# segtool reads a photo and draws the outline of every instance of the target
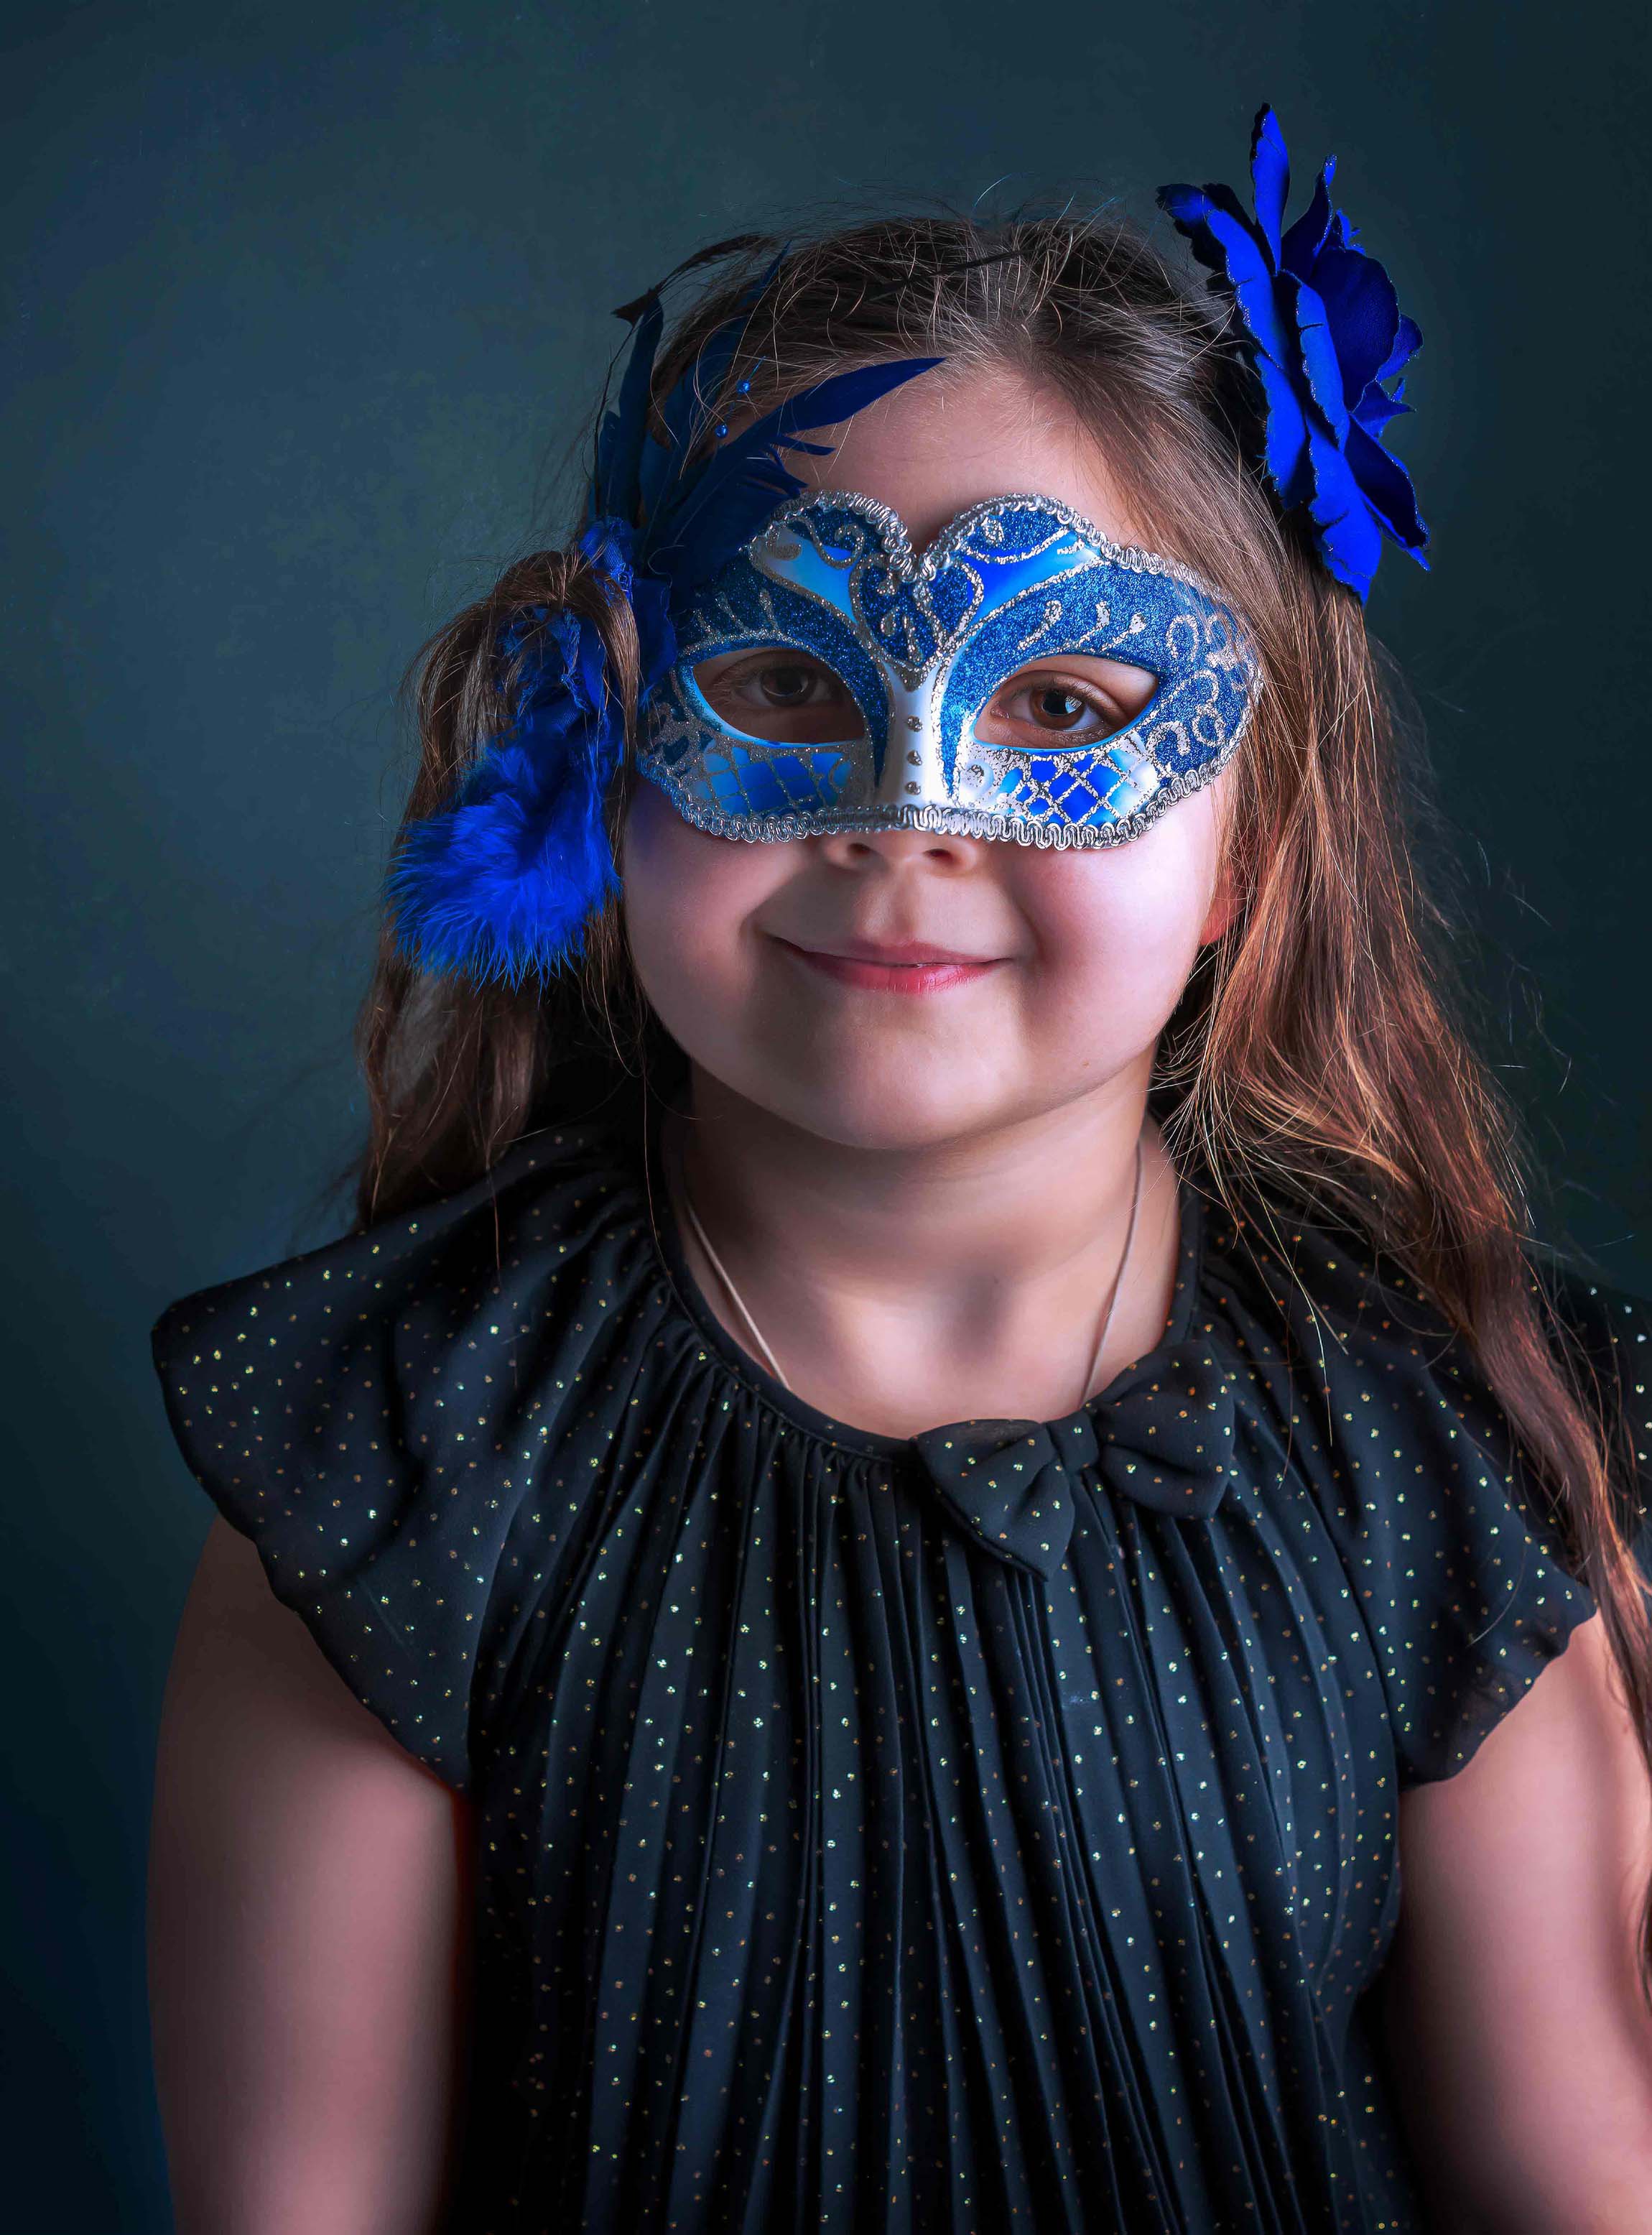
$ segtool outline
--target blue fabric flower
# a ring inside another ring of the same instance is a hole
[[[1424,566],[1426,535],[1408,473],[1380,440],[1389,422],[1407,411],[1402,383],[1388,390],[1422,344],[1418,327],[1399,311],[1393,287],[1382,265],[1356,246],[1356,233],[1329,198],[1335,159],[1327,161],[1307,213],[1282,231],[1289,181],[1288,156],[1275,113],[1265,107],[1255,121],[1250,163],[1255,218],[1247,216],[1231,189],[1221,184],[1165,186],[1157,199],[1213,277],[1212,286],[1232,293],[1248,331],[1266,406],[1263,465],[1284,513],[1306,506],[1328,570],[1364,600],[1375,573],[1385,532]]]
[[[508,665],[510,702],[505,724],[471,768],[455,805],[406,830],[389,882],[400,944],[427,969],[518,982],[530,971],[556,971],[580,953],[590,919],[620,885],[604,822],[604,802],[624,752],[623,711],[610,685],[602,637],[593,623],[565,609],[528,608],[500,633],[496,653]],[[609,518],[591,523],[579,547],[603,576],[612,598],[629,600],[639,633],[644,693],[671,669],[677,654],[665,587],[634,572],[632,528]]]

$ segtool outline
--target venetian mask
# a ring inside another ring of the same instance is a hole
[[[1118,544],[1053,499],[1019,494],[990,499],[958,515],[919,557],[896,515],[862,495],[829,492],[788,502],[731,561],[695,591],[678,628],[678,663],[650,697],[639,764],[691,823],[717,835],[759,841],[909,827],[1059,847],[1113,845],[1135,837],[1175,801],[1212,780],[1241,742],[1262,686],[1258,659],[1230,609],[1186,567]],[[1152,678],[1147,702],[1116,721],[1075,718],[1071,740],[1059,725],[1009,737],[993,711],[1006,684],[1030,665],[1064,658],[1118,662]],[[790,678],[796,708],[727,684],[741,653],[772,653],[763,672]]]

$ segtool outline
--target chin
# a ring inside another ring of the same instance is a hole
[[[1052,1098],[1046,1095],[1006,1093],[1005,1078],[970,1078],[967,1067],[951,1066],[908,1052],[891,1059],[790,1066],[775,1063],[755,1068],[749,1082],[733,1082],[748,1098],[807,1133],[839,1146],[874,1153],[908,1153],[933,1150],[1000,1131],[1039,1112]]]

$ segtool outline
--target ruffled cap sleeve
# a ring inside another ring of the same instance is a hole
[[[1561,1516],[1522,1459],[1510,1425],[1469,1352],[1408,1281],[1330,1231],[1300,1223],[1290,1236],[1291,1259],[1261,1258],[1295,1364],[1288,1437],[1313,1491],[1370,1639],[1384,1686],[1400,1786],[1441,1779],[1460,1769],[1596,1609],[1594,1596],[1575,1570]]]
[[[541,1136],[475,1188],[287,1262],[179,1301],[157,1322],[152,1342],[171,1426],[193,1473],[226,1519],[256,1544],[275,1595],[304,1619],[335,1668],[408,1751],[458,1788],[475,1773],[478,1718],[530,1568],[538,1607],[554,1601],[558,1576],[577,1554],[583,1516],[554,1464],[569,1400],[596,1375],[613,1372],[626,1301],[647,1281],[631,1224],[616,1215],[616,1176],[577,1141]]]

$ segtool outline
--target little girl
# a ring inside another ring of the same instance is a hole
[[[1199,291],[1115,220],[887,220],[791,245],[726,243],[673,327],[659,288],[640,299],[576,543],[522,560],[429,648],[419,699],[424,744],[363,1039],[374,1115],[353,1235],[173,1307],[155,1339],[174,1431],[220,1510],[183,1625],[161,1747],[154,1885],[156,2045],[181,2235],[1085,2231],[1601,2231],[1643,2230],[1652,2181],[1652,2016],[1643,1991],[1652,1655],[1636,1561],[1649,1314],[1541,1262],[1526,1241],[1502,1111],[1439,1004],[1364,599],[1384,538],[1420,557],[1426,534],[1384,433],[1418,336],[1327,191],[1287,228],[1285,148],[1267,111],[1253,144],[1254,216],[1222,187],[1161,196],[1212,277]]]

